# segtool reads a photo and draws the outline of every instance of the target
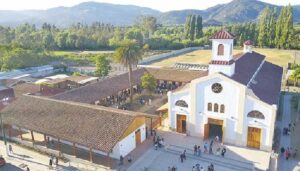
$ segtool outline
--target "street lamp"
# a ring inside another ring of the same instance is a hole
[[[1,130],[3,138],[4,144],[6,148],[6,152],[7,156],[9,155],[8,150],[6,136],[4,130],[4,126],[2,117],[2,113],[0,113],[1,128]],[[9,99],[7,96],[5,99],[4,97],[1,101],[1,102],[4,106],[8,105],[8,101]]]

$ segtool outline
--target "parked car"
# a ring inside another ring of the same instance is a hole
[[[1,156],[0,157],[0,167],[4,166],[6,163],[5,159]]]

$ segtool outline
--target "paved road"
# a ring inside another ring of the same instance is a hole
[[[291,106],[290,102],[291,98],[291,95],[285,95],[284,98],[283,114],[282,121],[277,123],[281,130],[283,130],[284,127],[288,127],[288,124],[291,123]],[[288,160],[288,161],[284,159],[285,158],[281,156],[279,159],[279,164],[278,171],[299,171],[300,169],[300,161],[297,161],[293,159]],[[281,135],[280,142],[280,147],[284,147],[286,148],[291,146],[291,140],[290,136],[285,136]]]

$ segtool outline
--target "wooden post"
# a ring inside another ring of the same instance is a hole
[[[33,131],[29,131],[31,132],[32,142],[34,143],[35,142],[34,137]]]
[[[59,157],[61,154],[61,145],[59,137],[58,140],[57,144],[58,142],[57,147],[57,148],[59,152]]]
[[[152,117],[150,117],[150,126],[151,136],[153,136],[153,130],[152,121]]]
[[[110,153],[107,153],[108,163],[108,167],[111,168],[112,168],[112,164],[110,155],[108,154]]]
[[[20,136],[21,140],[23,140],[22,133],[22,131],[20,127],[19,128]]]
[[[77,144],[73,143],[73,154],[76,158],[76,145]]]
[[[92,149],[91,147],[89,152],[90,154],[90,162],[93,162],[93,158]]]
[[[49,141],[48,143],[47,138],[45,134],[44,135],[44,142],[47,149],[48,147],[48,145]]]
[[[10,139],[12,136],[12,129],[11,131],[12,128],[9,124],[9,135],[8,133],[9,137]]]

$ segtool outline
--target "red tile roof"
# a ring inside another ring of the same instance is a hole
[[[210,37],[210,39],[235,39],[235,35],[234,35],[231,33],[225,30],[222,30],[218,32],[217,33]]]
[[[77,102],[92,104],[94,104],[96,100],[97,101],[112,95],[117,95],[117,93],[128,88],[129,88],[128,73],[127,73],[120,75],[102,80],[101,81],[84,86],[53,96],[54,99],[70,101]],[[133,85],[137,85],[140,84],[140,79],[143,74],[144,74],[145,70],[143,69],[138,69],[133,71],[132,76],[133,81]]]
[[[250,40],[248,40],[244,42],[244,45],[253,45],[252,41]]]
[[[134,112],[86,104],[62,101],[52,100],[52,99],[26,95],[22,95],[13,102],[4,108],[1,112],[3,115],[3,122],[7,124],[14,125],[27,129],[28,129],[73,142],[105,152],[109,152],[121,138],[124,132],[132,123],[136,117],[143,116],[143,113]]]

